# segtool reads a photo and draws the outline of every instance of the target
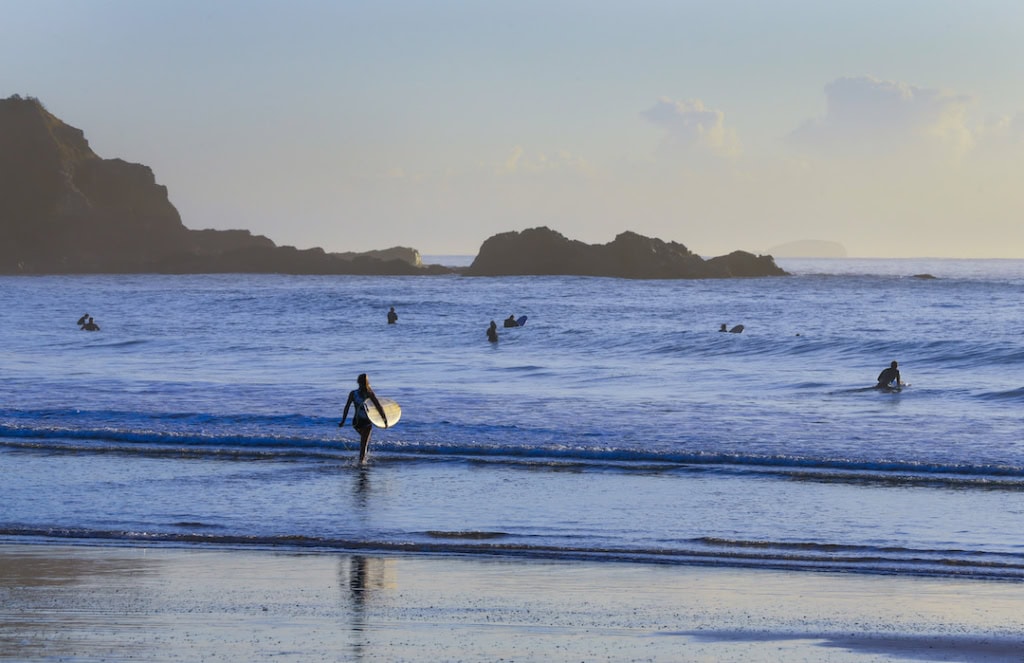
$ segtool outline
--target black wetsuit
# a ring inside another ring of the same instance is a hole
[[[879,374],[877,388],[888,388],[893,382],[900,383],[900,374],[898,368],[890,367],[885,369]]]

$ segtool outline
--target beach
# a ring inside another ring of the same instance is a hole
[[[451,556],[276,552],[271,550],[7,543],[0,546],[0,659],[8,661],[257,661],[729,661],[1024,661],[1024,633],[1020,627],[1024,595],[1020,583],[708,567],[502,559]]]
[[[965,661],[1024,661],[1024,447],[1020,434],[1024,357],[1017,325],[1024,261],[849,261],[796,264],[793,278],[674,282],[562,277],[523,278],[309,277],[274,275],[129,275],[4,278],[0,305],[8,314],[0,356],[0,661]],[[366,372],[378,396],[401,403],[401,423],[373,433],[367,465],[358,464],[358,436],[340,415],[358,374]],[[879,370],[896,360],[909,387],[898,394],[870,389]],[[486,342],[486,322],[528,314],[526,326],[499,330],[500,343]],[[86,335],[73,323],[87,309],[104,331]],[[167,324],[166,312],[188,310],[188,333]],[[745,324],[743,334],[720,334],[721,322]],[[393,326],[384,317],[391,304],[401,316]],[[616,325],[593,325],[614,310]]]

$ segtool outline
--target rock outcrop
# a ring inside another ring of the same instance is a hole
[[[185,227],[164,186],[157,184],[151,168],[119,159],[102,159],[92,151],[82,131],[66,124],[48,112],[38,100],[16,96],[0,101],[0,273],[121,273],[144,272],[189,273],[220,272],[270,272],[312,274],[411,274],[449,272],[443,267],[422,268],[417,251],[400,247],[372,254],[329,254],[320,249],[297,250],[243,230],[192,230]]]
[[[393,247],[388,249],[374,250],[359,253],[355,252],[334,253],[333,255],[346,260],[352,260],[364,257],[376,259],[384,261],[396,260],[400,260],[416,267],[423,266],[421,255],[418,250],[408,247]]]
[[[632,232],[620,233],[611,244],[589,245],[566,237],[546,227],[494,235],[484,242],[476,258],[465,274],[473,276],[542,275],[573,275],[647,279],[680,279],[779,276],[788,274],[776,265],[771,256],[758,256],[741,251],[706,260],[695,254],[681,244],[648,238]]]
[[[157,183],[151,168],[119,159],[102,159],[93,152],[81,130],[68,125],[48,112],[38,100],[16,96],[0,101],[0,274],[81,273],[216,273],[239,272],[309,274],[438,274],[460,272],[472,275],[582,275],[650,279],[785,275],[771,257],[739,252],[705,261],[682,245],[624,232],[608,245],[586,245],[546,228],[499,234],[485,241],[471,267],[463,270],[436,265],[424,266],[416,249],[400,247],[365,253],[328,253],[318,248],[300,250],[242,230],[193,230],[185,227],[164,186]]]

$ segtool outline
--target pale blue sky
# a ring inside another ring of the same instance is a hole
[[[410,245],[426,253],[472,253],[493,233],[547,224],[571,238],[604,243],[625,229],[682,243],[707,256],[740,248],[759,252],[800,238],[839,241],[857,256],[1024,257],[1024,3],[990,1],[578,2],[320,2],[0,0],[0,95],[36,96],[59,118],[83,130],[98,155],[149,164],[191,228],[247,228],[284,244],[342,251]]]

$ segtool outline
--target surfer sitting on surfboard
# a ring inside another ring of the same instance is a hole
[[[897,361],[892,361],[889,368],[883,370],[879,375],[877,381],[876,389],[893,389],[892,384],[895,381],[895,389],[900,389],[902,386],[900,374]]]
[[[505,318],[503,325],[505,328],[509,328],[518,327],[519,325],[514,315],[510,315],[506,320]]]
[[[369,441],[372,431],[372,424],[366,413],[365,407],[367,398],[372,402],[381,416],[386,428],[387,424],[387,417],[379,401],[369,385],[367,375],[363,373],[357,376],[358,388],[350,392],[344,408],[343,417],[338,427],[343,427],[348,416],[349,408],[355,406],[352,423],[353,427],[360,435],[360,446],[359,463],[364,465],[367,454]]]

